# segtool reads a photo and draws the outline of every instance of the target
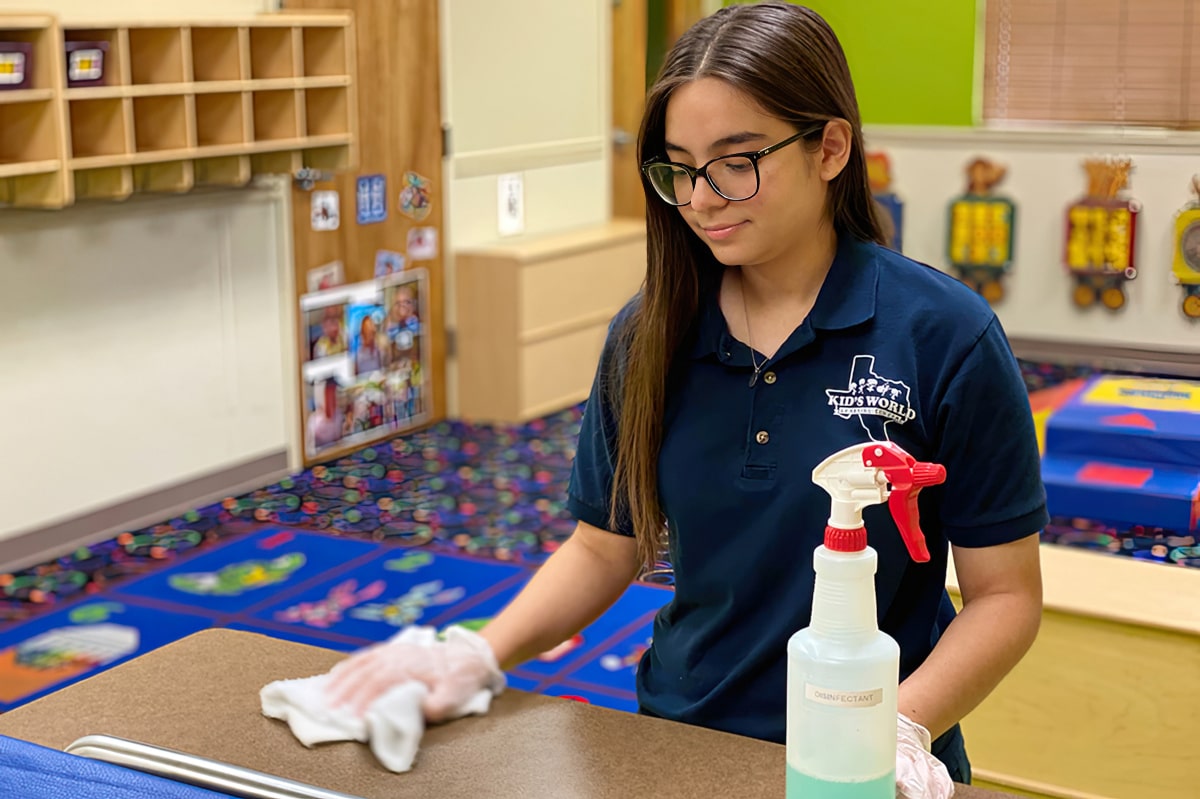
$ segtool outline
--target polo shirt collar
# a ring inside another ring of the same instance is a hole
[[[805,322],[817,330],[835,330],[849,328],[872,319],[875,313],[879,266],[876,245],[856,239],[847,234],[839,234],[838,246],[834,260],[820,290],[813,308]],[[691,356],[697,359],[713,354],[728,357],[727,348],[728,327],[719,306],[718,289],[714,289],[701,299],[701,306]]]

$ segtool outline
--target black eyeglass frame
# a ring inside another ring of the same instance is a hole
[[[750,152],[732,153],[712,159],[698,168],[675,162],[665,160],[661,157],[654,157],[642,164],[641,171],[654,190],[655,194],[666,204],[676,207],[682,207],[690,204],[691,199],[684,203],[672,202],[664,197],[649,172],[652,167],[662,165],[680,168],[688,174],[691,180],[693,197],[697,179],[702,176],[713,191],[726,200],[733,202],[745,201],[755,197],[761,188],[761,177],[758,165],[760,159],[797,141],[806,138],[824,130],[828,123],[823,122],[815,126],[801,131],[782,141],[759,150]],[[708,173],[709,167],[716,162],[739,157],[746,158],[751,162],[755,173],[756,187],[754,192],[747,197],[735,198],[727,195],[719,189]]]

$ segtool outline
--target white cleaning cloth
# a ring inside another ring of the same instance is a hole
[[[410,770],[415,759],[425,727],[421,705],[428,693],[426,686],[416,681],[399,684],[375,701],[361,718],[356,718],[347,708],[331,708],[325,700],[324,687],[330,677],[329,673],[312,677],[277,681],[269,684],[260,691],[263,715],[285,721],[296,738],[307,747],[334,741],[356,741],[369,744],[372,752],[384,767],[393,772],[405,772]]]
[[[379,762],[391,772],[406,772],[412,768],[425,728],[425,720],[422,705],[430,691],[425,683],[414,680],[404,681],[390,688],[369,705],[361,718],[346,707],[333,707],[328,703],[325,685],[332,678],[330,673],[310,677],[275,681],[263,687],[260,692],[262,712],[267,717],[285,721],[296,738],[307,747],[333,741],[356,741],[367,744]],[[503,686],[502,676],[498,684],[475,692],[454,708],[449,718],[487,714],[494,696]],[[430,647],[437,645],[436,633],[432,628],[408,627],[388,642]],[[448,633],[461,633],[453,628]]]

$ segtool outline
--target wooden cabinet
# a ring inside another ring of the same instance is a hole
[[[1193,757],[1179,754],[1200,736],[1200,681],[1200,574],[1196,570],[1049,544],[1040,547],[1045,606],[1040,633],[1030,652],[962,724],[976,784],[1030,796],[1069,799],[1190,799],[1198,795]],[[961,607],[958,577],[952,569],[948,582],[955,604]]]
[[[587,398],[610,321],[639,288],[647,266],[645,225],[639,220],[615,220],[608,224],[546,237],[460,250],[455,253],[459,416],[469,420],[518,423],[561,409]]]
[[[352,17],[349,13],[271,14],[246,20],[175,24],[126,22],[72,26],[49,16],[0,16],[0,40],[32,44],[31,81],[23,90],[0,90],[0,205],[58,209],[84,199],[122,199],[137,191],[183,192],[198,186],[236,186],[246,184],[255,173],[293,173],[304,167],[338,172],[357,161],[354,38]]]

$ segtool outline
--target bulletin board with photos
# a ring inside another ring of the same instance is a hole
[[[295,323],[297,421],[293,433],[305,467],[334,460],[442,420],[446,415],[443,238],[443,137],[440,102],[438,3],[398,3],[393,0],[282,0],[289,10],[309,12],[350,11],[356,20],[353,47],[360,74],[371,74],[370,85],[357,96],[362,100],[337,111],[358,116],[355,158],[341,170],[308,169],[293,173],[291,207]],[[400,309],[412,303],[415,313]]]
[[[410,269],[367,281],[314,291],[301,297],[300,308],[305,333],[303,422],[305,455],[308,460],[401,433],[429,421],[432,409],[428,315],[428,272],[423,269]]]

